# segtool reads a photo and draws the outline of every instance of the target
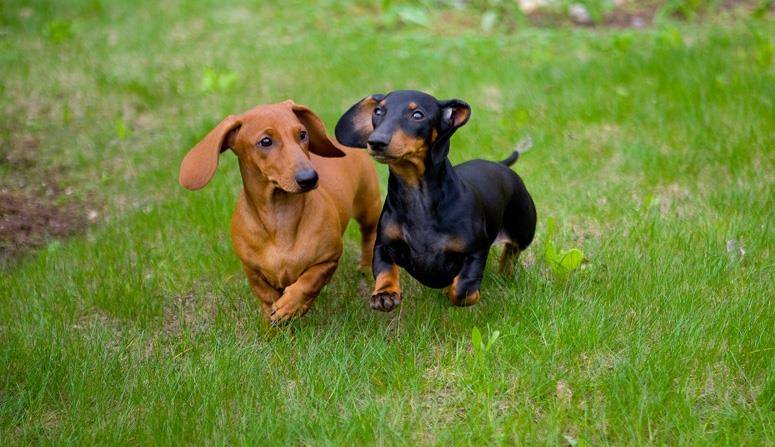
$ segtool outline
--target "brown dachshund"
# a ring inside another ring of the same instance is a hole
[[[252,291],[262,301],[265,317],[272,323],[279,323],[304,314],[335,271],[343,249],[342,235],[351,216],[359,223],[362,240],[361,268],[366,270],[371,265],[374,244],[381,205],[377,175],[369,156],[364,151],[344,147],[328,136],[321,120],[308,108],[288,100],[282,103],[258,106],[240,115],[229,115],[211,131],[186,155],[181,164],[179,181],[186,189],[195,190],[206,185],[214,175],[220,153],[229,148],[237,155],[243,184],[232,219],[231,228],[232,244],[243,265]]]

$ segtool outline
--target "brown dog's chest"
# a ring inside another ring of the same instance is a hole
[[[321,206],[312,205],[306,211],[317,217],[315,219],[305,218],[305,214],[300,215],[298,219],[287,219],[279,222],[274,219],[256,220],[241,199],[237,205],[232,221],[232,241],[235,251],[245,267],[259,272],[272,287],[281,289],[293,284],[307,269],[319,263],[339,259],[342,249],[339,218],[335,210],[324,202]]]
[[[254,264],[271,285],[277,288],[284,288],[295,282],[301,275],[314,261],[314,259],[304,259],[299,256],[297,247],[290,245],[280,245],[268,244],[261,247],[254,246],[255,252],[247,261],[252,265]]]

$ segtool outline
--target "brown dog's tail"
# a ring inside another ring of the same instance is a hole
[[[510,167],[518,160],[521,154],[528,151],[532,146],[533,142],[531,136],[526,136],[519,141],[516,146],[515,149],[510,156],[500,162],[500,163]]]

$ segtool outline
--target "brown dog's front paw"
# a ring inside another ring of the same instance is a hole
[[[402,298],[400,292],[377,292],[372,295],[370,299],[370,307],[375,310],[386,312],[390,312],[401,303]]]
[[[302,316],[308,310],[309,306],[281,300],[279,300],[271,306],[271,310],[269,314],[269,323],[274,326],[283,324],[288,322],[295,318]]]

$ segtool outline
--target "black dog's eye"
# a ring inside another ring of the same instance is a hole
[[[414,111],[411,116],[412,118],[416,120],[420,120],[424,118],[424,114],[420,111]]]
[[[306,140],[308,135],[306,130],[301,130],[299,136],[301,141],[305,141]]]
[[[381,116],[384,114],[384,110],[380,107],[376,107],[373,112],[375,116]]]
[[[263,137],[258,143],[261,147],[269,147],[272,145],[272,141],[271,138],[267,137]]]

